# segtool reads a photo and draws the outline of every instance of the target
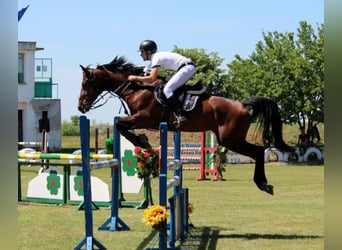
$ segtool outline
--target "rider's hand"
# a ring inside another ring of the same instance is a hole
[[[128,81],[137,81],[138,76],[133,75],[129,75],[128,77]]]

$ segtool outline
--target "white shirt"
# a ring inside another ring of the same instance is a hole
[[[192,61],[188,58],[176,53],[172,52],[157,52],[151,55],[151,62],[149,66],[147,66],[151,69],[155,67],[160,67],[166,70],[170,70],[177,71],[178,69],[182,64],[191,62]]]

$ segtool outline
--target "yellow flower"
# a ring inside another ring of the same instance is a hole
[[[166,209],[165,207],[158,205],[153,205],[144,210],[144,214],[142,220],[142,222],[146,223],[146,225],[153,227],[165,221],[166,221],[169,216],[169,214]]]

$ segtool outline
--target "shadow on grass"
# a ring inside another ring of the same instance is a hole
[[[205,249],[212,250],[217,249],[217,244],[219,239],[233,239],[254,240],[262,239],[271,240],[287,240],[310,239],[314,239],[323,238],[322,236],[312,235],[283,234],[259,234],[255,233],[235,234],[220,234],[220,228],[206,227],[199,228],[195,228],[193,232],[190,231],[188,237],[182,246],[190,247],[192,250],[196,249],[201,250]]]
[[[158,232],[155,230],[151,230],[151,233],[137,246],[136,250],[140,250],[145,249],[149,247],[151,247],[151,241],[153,246],[154,246],[154,243],[157,243],[153,241],[158,237]]]
[[[197,228],[197,227],[190,231],[189,231],[187,236],[186,241],[181,244],[181,249],[203,250],[205,249],[209,250],[213,250],[217,249],[217,244],[219,239],[232,239],[255,240],[261,239],[272,240],[287,240],[310,239],[314,239],[323,238],[322,236],[312,235],[285,234],[259,234],[255,233],[235,234],[219,234],[222,229],[213,227],[205,227]],[[157,231],[154,230],[137,246],[136,250],[147,249],[145,248],[151,247],[151,241],[154,248],[159,246],[157,241],[158,235]],[[228,229],[224,229],[225,231]]]

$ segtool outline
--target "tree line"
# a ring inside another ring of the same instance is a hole
[[[80,131],[79,120],[80,116],[76,115],[72,115],[74,116],[71,116],[70,121],[63,121],[61,125],[62,136],[78,136],[80,135]],[[94,125],[90,125],[90,136],[94,136],[95,134],[95,129],[93,128],[97,128],[98,134],[99,136],[103,135],[107,135],[107,130],[109,129],[108,133],[112,134],[113,132],[113,125],[108,123],[101,123]]]
[[[194,61],[197,71],[196,75],[192,81],[196,82],[201,79],[203,83],[208,86],[208,90],[211,94],[218,95],[233,99],[240,100],[248,99],[253,96],[262,96],[271,98],[278,103],[284,123],[289,124],[298,124],[299,127],[310,129],[319,123],[324,123],[324,24],[317,24],[317,31],[305,21],[301,21],[296,34],[292,32],[281,33],[276,31],[272,32],[262,32],[263,40],[256,43],[255,50],[247,58],[243,58],[239,55],[235,55],[234,60],[227,65],[223,70],[220,66],[224,60],[215,52],[207,54],[204,49],[182,49],[175,46],[174,51],[189,57]]]

